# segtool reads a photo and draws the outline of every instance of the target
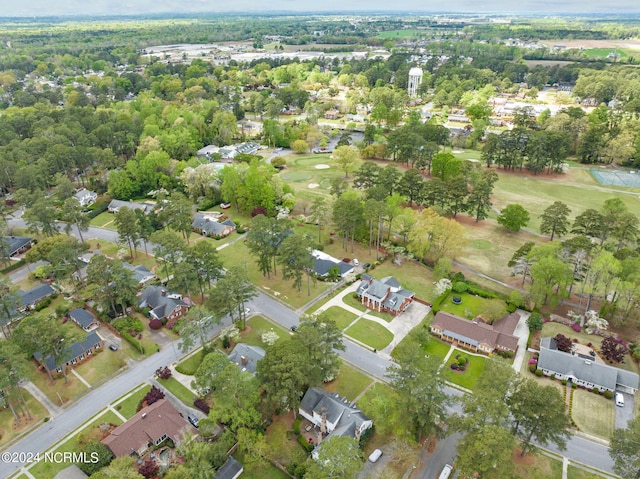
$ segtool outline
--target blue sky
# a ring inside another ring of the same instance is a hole
[[[519,0],[455,0],[447,2],[428,0],[290,0],[236,0],[232,2],[226,2],[222,0],[26,0],[20,1],[2,0],[1,16],[89,15],[131,15],[157,13],[224,12],[263,12],[267,9],[274,11],[318,12],[345,11],[394,11],[429,12],[440,11],[473,12],[477,11],[515,13],[571,13],[636,14],[640,13],[640,0]]]

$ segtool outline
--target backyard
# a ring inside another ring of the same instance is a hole
[[[466,293],[457,293],[451,292],[441,304],[441,310],[453,314],[462,318],[466,318],[470,320],[482,314],[490,303],[495,303],[506,307],[505,302],[499,299],[486,299],[479,296],[473,295]],[[452,301],[453,297],[458,297],[462,300],[460,304],[454,304]]]

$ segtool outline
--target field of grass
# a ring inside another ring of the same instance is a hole
[[[244,470],[242,474],[242,479],[289,479],[289,476],[274,466],[269,462],[265,460],[256,460],[243,454],[237,450],[234,454],[234,458],[240,462],[243,466]]]
[[[295,193],[296,200],[304,202],[311,202],[315,198],[319,196],[329,197],[331,182],[335,177],[345,174],[336,168],[332,163],[329,154],[305,155],[284,155],[288,166],[279,173],[282,179],[292,187]],[[329,165],[329,168],[320,169],[315,167],[318,165]]]
[[[431,302],[435,299],[433,295],[433,284],[436,279],[431,269],[415,261],[405,261],[400,264],[394,264],[389,258],[386,261],[369,271],[371,275],[378,279],[388,276],[395,276],[401,283],[403,288],[410,290],[416,293],[416,297],[426,301]]]
[[[110,229],[115,229],[113,222],[115,218],[115,215],[107,212],[103,212],[90,220],[90,225],[97,227],[106,227]],[[112,223],[110,226],[104,226],[108,223]]]
[[[371,378],[348,366],[343,363],[340,368],[338,376],[335,380],[329,383],[325,384],[325,390],[332,392],[337,392],[351,401],[353,401],[372,382]]]
[[[586,390],[578,389],[573,391],[573,399],[572,418],[578,427],[582,432],[603,438],[609,439],[613,433],[615,421],[615,406],[613,401],[606,399],[602,396]]]
[[[158,383],[165,388],[184,403],[184,404],[188,406],[192,406],[195,398],[196,394],[186,387],[174,377],[170,377],[167,379],[158,379]]]
[[[533,455],[529,455],[524,458],[519,457],[519,451],[516,451],[513,457],[515,464],[515,477],[519,479],[562,479],[562,461],[542,454]]]
[[[186,359],[179,363],[178,367],[179,366],[183,374],[194,375],[201,363],[203,358],[202,352],[201,350],[193,354]]]
[[[73,436],[65,442],[58,446],[54,451],[65,452],[79,452],[79,437],[83,436],[87,437],[97,433],[96,428],[103,423],[118,425],[123,423],[112,411],[106,411],[85,427],[82,432]],[[63,461],[55,462],[41,460],[32,467],[29,471],[31,475],[37,479],[49,479],[55,476],[56,474],[71,465]]]
[[[15,437],[24,432],[31,426],[48,415],[47,409],[26,390],[22,388],[22,393],[26,401],[28,410],[31,414],[31,420],[25,417],[21,417],[21,423],[18,428],[13,415],[8,407],[6,407],[0,410],[0,446],[4,445]]]
[[[236,266],[246,269],[249,278],[251,282],[264,289],[295,308],[302,307],[312,299],[331,287],[332,283],[320,282],[311,282],[311,296],[307,292],[307,282],[304,277],[302,291],[298,292],[293,286],[293,280],[283,280],[280,264],[278,267],[278,275],[272,275],[270,279],[264,277],[258,268],[255,260],[242,240],[236,242],[221,250],[220,255],[225,268]],[[296,231],[301,230],[311,230],[311,227],[296,227]]]
[[[34,362],[31,361],[27,370],[28,379],[32,381],[55,405],[62,405],[68,402],[88,388],[75,376],[70,372],[67,373],[67,383],[63,377],[56,379],[51,383],[50,379],[45,371],[39,371],[36,367]],[[89,362],[97,359],[97,357],[92,357]]]
[[[285,338],[285,339],[290,338],[289,332],[283,329],[262,316],[253,316],[246,322],[249,327],[245,332],[241,332],[241,337],[239,342],[245,343],[256,346],[264,347],[265,345],[261,338],[262,334],[274,330],[280,337],[280,339]]]
[[[593,473],[583,469],[570,465],[569,465],[567,473],[567,479],[599,479],[603,477],[599,474]]]
[[[431,337],[429,341],[423,346],[423,351],[430,356],[441,358],[443,361],[451,347],[451,344],[445,343],[434,337]]]
[[[620,59],[624,59],[628,57],[627,51],[619,48],[588,48],[581,53],[586,57],[592,59],[598,58],[599,59],[606,59],[610,53],[616,54]]]
[[[342,299],[343,303],[347,304],[347,305],[360,311],[365,312],[367,309],[361,302],[359,298],[354,297],[354,294],[350,293],[343,296]]]
[[[307,453],[297,441],[296,437],[293,432],[293,415],[290,413],[283,416],[275,416],[271,424],[267,429],[265,436],[267,445],[269,446],[270,458],[280,463],[285,465],[294,461],[298,463],[304,462],[307,458]]]
[[[343,330],[349,326],[357,317],[356,315],[338,306],[332,306],[320,314],[319,318],[326,319],[331,319],[336,322],[337,327],[341,330]]]
[[[504,305],[504,301],[497,299],[487,299],[466,293],[459,294],[459,293],[452,292],[443,302],[440,309],[463,318],[472,319],[476,317],[482,313],[486,304],[489,302],[496,302]],[[461,304],[457,305],[452,302],[453,296],[459,296],[462,300]]]
[[[128,419],[134,416],[137,411],[137,407],[140,402],[150,389],[151,389],[151,385],[146,384],[139,389],[134,392],[131,396],[125,399],[114,407],[118,410],[122,415]]]
[[[385,39],[403,38],[420,37],[424,37],[427,33],[423,30],[416,30],[410,29],[404,30],[394,30],[382,32],[379,33],[378,36]]]
[[[461,351],[459,352],[454,352],[446,365],[444,366],[446,370],[445,377],[447,380],[464,388],[473,390],[477,382],[479,377],[485,369],[488,360],[486,357],[478,356],[472,356]],[[463,372],[455,371],[450,369],[450,364],[457,354],[461,354],[469,359],[466,370]]]
[[[73,368],[79,374],[88,382],[92,385],[94,385],[105,378],[114,373],[126,365],[123,354],[120,350],[116,352],[105,349],[93,354],[95,356],[90,360],[77,365]]]
[[[372,348],[380,350],[387,346],[393,339],[393,334],[381,325],[372,321],[362,318],[355,323],[355,324],[345,331],[345,334],[371,347]]]

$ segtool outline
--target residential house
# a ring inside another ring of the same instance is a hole
[[[33,238],[20,236],[5,236],[0,239],[0,246],[4,251],[4,257],[8,258],[12,258],[25,252],[30,249],[33,245],[35,240]]]
[[[237,225],[230,219],[226,219],[220,222],[219,217],[211,214],[203,213],[196,213],[193,218],[192,227],[193,230],[205,236],[216,237],[225,237],[237,230]]]
[[[430,327],[431,332],[445,341],[450,342],[471,350],[488,354],[495,351],[516,352],[518,345],[518,338],[514,333],[520,318],[519,313],[513,313],[490,325],[478,318],[471,321],[440,310],[436,315]]]
[[[108,206],[108,212],[116,214],[123,206],[132,210],[141,210],[146,214],[153,210],[156,204],[148,203],[137,203],[129,201],[123,201],[113,199]]]
[[[156,278],[156,275],[143,265],[132,265],[126,262],[123,262],[123,266],[127,269],[133,272],[135,278],[138,282],[139,285],[143,285],[148,282]]]
[[[320,440],[327,439],[334,437],[348,436],[359,440],[363,432],[372,427],[372,420],[361,412],[356,406],[345,398],[341,398],[337,393],[330,393],[319,388],[309,388],[303,397],[299,409],[299,414],[311,422],[320,432]],[[317,458],[317,448],[314,452]]]
[[[353,271],[354,267],[353,265],[337,259],[325,253],[318,250],[313,250],[312,254],[314,261],[313,269],[316,274],[321,277],[327,277],[331,268],[336,267],[338,268],[340,275],[343,278]]]
[[[182,295],[169,292],[165,286],[148,286],[141,294],[140,300],[138,304],[139,308],[150,308],[149,316],[153,319],[166,319],[174,323],[187,312],[190,305],[190,301],[184,301]]]
[[[374,278],[368,274],[362,274],[360,284],[356,290],[356,294],[361,298],[361,301],[367,308],[381,312],[387,312],[396,315],[401,313],[413,300],[415,293],[409,290],[403,289],[397,279],[392,276],[385,277],[380,280]]]
[[[80,326],[84,331],[89,332],[93,331],[99,327],[99,323],[95,316],[90,312],[85,309],[81,308],[75,308],[69,312],[70,319]]]
[[[126,422],[112,430],[110,434],[101,441],[116,457],[131,456],[142,457],[151,448],[160,444],[167,439],[171,440],[176,446],[180,445],[185,436],[190,434],[194,435],[198,432],[167,399],[162,399],[142,409]]]
[[[79,202],[82,207],[86,207],[92,205],[96,201],[97,197],[97,193],[86,189],[87,188],[83,188],[74,193],[74,198]]]
[[[30,309],[34,309],[38,303],[47,297],[57,293],[55,289],[48,284],[42,284],[31,289],[27,291],[20,291],[19,293],[21,297],[22,306],[19,311],[26,311]]]
[[[265,357],[265,350],[258,346],[254,346],[243,343],[238,343],[229,355],[229,360],[239,366],[243,371],[247,371],[255,375],[257,363]]]
[[[324,115],[324,118],[330,120],[337,120],[339,117],[339,111],[335,109],[329,109],[331,110],[327,110]]]
[[[94,331],[87,334],[85,340],[76,342],[72,344],[68,347],[68,360],[61,364],[57,364],[53,357],[49,356],[43,360],[42,354],[38,352],[34,353],[34,357],[48,370],[52,373],[63,373],[63,368],[67,369],[88,358],[97,350],[103,348],[103,339]]]
[[[236,460],[231,456],[229,456],[226,461],[216,472],[214,479],[237,479],[243,472],[243,466]]]
[[[210,161],[214,161],[214,155],[218,154],[220,159],[230,160],[239,154],[254,154],[261,146],[255,142],[245,142],[238,144],[219,147],[215,145],[209,145],[204,147],[197,151],[197,156],[200,158],[205,158]]]
[[[75,463],[59,472],[54,476],[54,479],[85,479],[89,476],[83,472]]]
[[[635,373],[611,366],[597,361],[595,356],[573,352],[569,353],[558,350],[555,339],[547,337],[541,339],[540,348],[537,367],[547,376],[554,374],[556,378],[568,381],[587,388],[596,388],[600,390],[621,391],[634,395],[637,391],[639,386],[639,376]]]

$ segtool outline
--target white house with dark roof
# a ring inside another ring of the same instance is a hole
[[[86,207],[92,205],[96,201],[97,197],[97,193],[86,189],[87,188],[82,188],[73,195],[75,199],[79,202],[82,207]]]
[[[69,316],[71,320],[72,320],[86,332],[90,332],[93,331],[99,327],[99,323],[95,316],[90,312],[85,309],[81,308],[75,308],[69,312]]]
[[[4,251],[4,256],[11,258],[18,255],[23,253],[30,249],[34,243],[34,239],[29,237],[19,236],[5,236],[1,238],[0,246]]]
[[[381,312],[387,312],[396,315],[401,313],[413,300],[415,293],[409,290],[403,289],[397,279],[392,276],[389,276],[378,280],[367,274],[361,274],[361,282],[356,290],[356,294],[360,297],[361,301],[367,308]]]
[[[564,352],[557,349],[556,341],[552,337],[541,338],[540,350],[537,367],[547,376],[554,374],[556,378],[568,381],[587,388],[596,388],[600,390],[621,391],[631,394],[635,394],[639,386],[639,376],[635,373],[595,361],[594,357],[582,354]]]
[[[193,218],[192,227],[193,230],[203,235],[213,237],[225,237],[237,230],[237,225],[230,219],[226,219],[222,221],[219,221],[219,217],[211,214],[203,213],[196,213]]]
[[[319,388],[309,388],[302,399],[299,409],[299,414],[308,420],[319,429],[323,441],[332,437],[350,436],[358,441],[363,432],[372,427],[372,420],[361,412],[356,406],[345,398],[341,398],[337,393],[330,393]],[[313,456],[317,458],[317,447]]]
[[[329,270],[334,267],[338,268],[341,277],[343,278],[353,271],[354,267],[353,265],[337,259],[328,254],[318,250],[313,250],[311,253],[314,260],[313,269],[316,274],[321,277],[325,277],[329,275]]]
[[[116,200],[114,199],[109,203],[108,208],[108,212],[116,214],[122,207],[128,208],[132,210],[142,210],[145,214],[150,212],[156,205],[152,203],[139,203],[128,201]]]

